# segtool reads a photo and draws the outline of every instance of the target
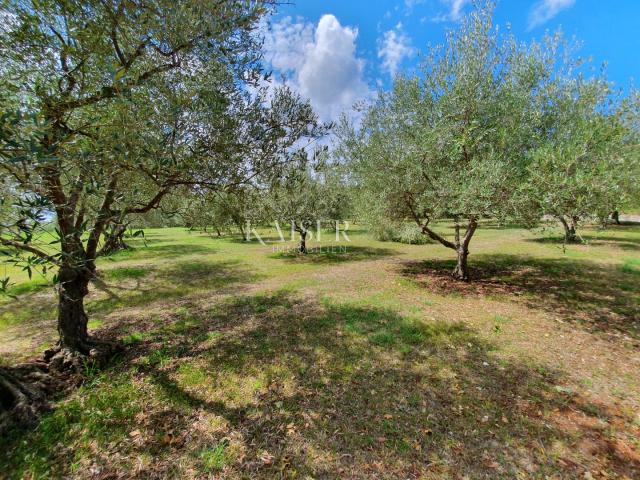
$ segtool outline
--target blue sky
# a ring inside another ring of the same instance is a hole
[[[271,62],[276,79],[286,82],[310,99],[323,119],[333,119],[355,101],[369,97],[377,87],[387,88],[394,73],[415,68],[421,51],[429,44],[442,43],[446,29],[455,28],[461,16],[472,8],[470,0],[401,0],[389,1],[357,0],[299,0],[293,4],[281,6],[276,16],[271,19],[271,27],[266,39],[267,59]],[[574,37],[581,42],[580,56],[593,58],[594,64],[608,63],[608,77],[619,87],[628,88],[634,78],[636,87],[640,81],[640,0],[503,0],[496,3],[495,22],[500,25],[510,23],[515,34],[523,40],[541,37],[545,31],[561,28],[567,37]]]

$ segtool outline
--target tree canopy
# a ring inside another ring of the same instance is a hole
[[[555,70],[558,62],[565,53],[560,35],[545,37],[542,42],[521,43],[508,31],[502,32],[492,24],[492,5],[488,3],[482,5],[462,21],[460,28],[448,33],[445,45],[431,48],[425,57],[422,71],[412,76],[397,76],[391,91],[379,91],[376,101],[363,109],[361,125],[343,120],[338,133],[341,140],[340,152],[353,169],[358,186],[370,211],[379,217],[392,221],[410,220],[416,223],[425,235],[456,252],[458,260],[453,276],[468,281],[467,257],[471,240],[482,217],[533,225],[544,214],[580,216],[597,212],[611,212],[621,197],[630,172],[624,161],[630,156],[620,154],[626,133],[619,119],[625,103],[612,104],[607,83],[602,80],[567,79]],[[431,220],[450,217],[454,222],[454,236],[449,238],[433,229]]]
[[[102,235],[112,220],[154,209],[175,186],[186,185],[220,189],[242,184],[264,171],[288,161],[292,147],[304,137],[315,134],[319,124],[310,106],[286,87],[269,93],[260,62],[260,40],[253,30],[272,2],[171,2],[167,1],[89,2],[56,0],[40,2],[3,2],[2,11],[8,20],[2,29],[0,92],[5,108],[1,120],[0,168],[10,177],[11,189],[17,191],[19,214],[12,223],[3,224],[0,242],[30,267],[55,265],[60,294],[58,314],[59,348],[50,353],[59,368],[81,365],[83,356],[98,354],[111,348],[87,335],[83,300],[95,270],[95,261]],[[41,245],[41,233],[48,211],[55,215],[55,247]]]
[[[469,279],[466,264],[469,244],[481,217],[490,216],[506,218],[517,214],[521,200],[517,194],[530,161],[537,115],[536,102],[537,88],[547,71],[541,47],[522,45],[511,34],[501,34],[493,27],[490,9],[480,9],[464,20],[459,29],[448,34],[445,47],[434,47],[425,58],[423,72],[412,77],[397,76],[391,92],[379,92],[377,101],[366,110],[360,128],[343,123],[341,131],[343,153],[352,164],[366,195],[381,214],[393,219],[406,218],[416,222],[425,234],[459,254],[455,277]],[[449,240],[431,228],[430,220],[449,216],[455,220],[455,237]]]

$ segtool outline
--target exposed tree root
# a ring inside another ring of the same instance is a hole
[[[33,424],[41,413],[51,408],[48,399],[52,393],[58,389],[59,383],[49,372],[47,364],[39,362],[21,364],[13,367],[0,367],[0,433],[10,426],[21,424]]]
[[[44,357],[52,371],[63,372],[86,373],[88,368],[104,366],[112,357],[123,349],[122,345],[116,343],[90,338],[81,341],[73,348],[59,345],[49,350],[45,351]]]
[[[0,366],[0,432],[4,431],[9,427],[16,425],[33,425],[41,414],[51,409],[50,399],[55,393],[59,393],[66,386],[62,379],[73,379],[73,376],[58,374],[63,373],[86,374],[89,367],[103,367],[114,355],[123,349],[120,344],[89,338],[81,341],[76,349],[58,346],[46,351],[44,355],[44,360],[21,364],[12,367]]]

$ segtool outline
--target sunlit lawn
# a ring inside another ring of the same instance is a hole
[[[373,241],[364,231],[350,231],[351,242],[336,243],[332,232],[323,232],[322,251],[304,256],[273,251],[280,244],[274,232],[262,230],[266,245],[178,229],[146,230],[146,240],[128,240],[136,248],[99,261],[100,278],[93,284],[87,307],[95,335],[121,338],[129,350],[103,372],[87,371],[88,379],[80,389],[60,398],[57,409],[44,417],[35,429],[16,431],[0,441],[0,477],[17,478],[115,478],[122,474],[144,478],[201,478],[207,475],[233,478],[547,478],[622,478],[637,478],[640,461],[640,226],[584,231],[587,245],[562,247],[557,229],[534,232],[485,224],[472,241],[470,260],[475,281],[467,286],[450,280],[446,274],[453,266],[453,252],[438,245],[415,246]],[[0,305],[0,341],[4,363],[14,362],[36,353],[56,339],[54,292],[44,279],[27,280],[24,273],[8,267],[17,297]],[[445,222],[439,230],[452,233]]]

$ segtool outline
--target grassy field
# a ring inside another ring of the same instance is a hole
[[[136,248],[99,261],[100,276],[86,302],[93,334],[123,339],[129,349],[108,368],[99,372],[88,369],[84,385],[60,398],[57,407],[35,429],[15,431],[0,440],[0,478],[375,478],[640,478],[640,225],[583,231],[587,244],[563,248],[557,229],[536,233],[484,224],[471,244],[472,284],[461,284],[447,278],[453,263],[452,252],[438,245],[415,246],[372,241],[363,231],[351,231],[351,242],[331,243],[333,234],[324,234],[321,251],[302,256],[274,251],[275,237],[266,246],[232,237],[216,238],[182,229],[146,230],[146,247],[140,239],[130,241]],[[54,293],[43,278],[28,281],[22,272],[7,270],[18,283],[12,289],[18,300],[5,299],[0,306],[0,353],[4,362],[12,363],[39,352],[56,339]],[[450,227],[442,223],[440,231],[451,234]]]

